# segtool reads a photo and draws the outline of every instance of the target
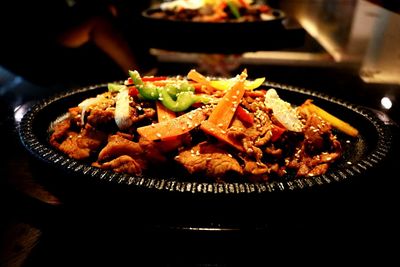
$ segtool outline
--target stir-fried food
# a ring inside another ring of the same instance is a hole
[[[246,70],[232,79],[211,79],[192,69],[186,76],[168,77],[143,77],[136,71],[129,71],[130,77],[122,84],[108,84],[108,91],[91,98],[85,99],[75,107],[70,107],[66,115],[52,124],[49,141],[52,146],[76,160],[83,160],[99,168],[127,174],[138,175],[156,169],[160,171],[175,166],[193,177],[203,177],[220,181],[237,178],[251,181],[266,181],[270,179],[279,179],[290,174],[296,177],[301,177],[321,175],[328,171],[329,166],[340,158],[343,152],[341,143],[335,134],[336,130],[353,137],[358,135],[357,129],[312,103],[311,99],[296,107],[280,98],[277,91],[263,86],[264,77],[249,81]]]
[[[268,5],[255,3],[251,0],[176,0],[165,2],[160,4],[160,11],[152,13],[151,16],[165,19],[186,21],[201,22],[245,22],[269,20],[276,18],[274,12]]]

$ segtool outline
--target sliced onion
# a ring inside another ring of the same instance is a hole
[[[303,125],[299,119],[295,108],[294,108],[287,102],[281,99],[278,95],[275,89],[269,89],[266,94],[265,99],[265,105],[272,109],[274,117],[289,131],[300,132],[302,131]]]

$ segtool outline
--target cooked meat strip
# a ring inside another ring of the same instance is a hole
[[[136,123],[143,120],[143,119],[150,118],[154,118],[156,114],[156,111],[152,108],[143,108],[143,112],[145,113],[139,115],[137,112],[133,113],[136,114],[131,118],[134,124],[135,123]]]
[[[251,127],[246,129],[245,133],[245,137],[242,139],[242,143],[246,153],[250,156],[254,157],[259,161],[263,156],[262,150],[260,148],[255,145],[255,141],[260,135],[260,133],[257,128],[257,124],[255,124]]]
[[[51,134],[50,139],[50,144],[56,147],[57,148],[59,148],[60,145],[63,139],[64,139],[68,136],[68,132],[71,126],[71,121],[70,119],[66,119],[54,125],[53,130],[54,132]]]
[[[134,142],[129,140],[125,138],[120,135],[116,134],[117,135],[113,135],[109,136],[107,145],[101,150],[98,157],[98,161],[104,161],[112,158],[116,158],[123,155],[128,155],[133,158],[137,157],[143,153],[143,150],[139,143]]]
[[[246,136],[245,134],[246,128],[240,120],[235,117],[237,116],[235,116],[231,124],[231,127],[227,129],[227,135],[238,140],[240,140]]]
[[[339,150],[330,153],[326,152],[310,157],[309,155],[305,154],[304,149],[300,149],[296,154],[294,159],[288,160],[286,166],[292,169],[297,169],[297,173],[296,176],[313,176],[320,175],[326,172],[330,164],[331,163],[337,160],[338,157],[340,157],[341,153]]]
[[[324,174],[327,170],[329,166],[328,164],[324,163],[322,164],[320,164],[316,166],[311,170],[309,171],[307,175],[310,176],[316,176]]]
[[[255,141],[255,145],[258,146],[262,146],[266,144],[268,142],[269,142],[272,136],[272,132],[270,128],[271,127],[266,126],[265,129],[267,130],[263,136],[261,136]]]
[[[299,164],[299,166],[297,167],[299,167],[296,174],[297,177],[301,177],[306,176],[309,172],[310,171],[309,167],[305,164]]]
[[[255,161],[247,155],[243,154],[241,157],[244,163],[243,172],[249,179],[250,181],[254,182],[267,181],[269,178],[270,169],[268,165],[261,162]]]
[[[306,125],[304,129],[305,142],[307,150],[312,153],[317,153],[326,147],[326,143],[330,141],[328,139],[331,132],[331,126],[320,118],[320,117],[314,114],[312,114],[308,117]]]
[[[261,98],[260,99],[265,97],[265,95],[266,91],[264,90],[246,90],[244,94],[247,100],[247,97],[250,97],[251,101],[253,99]],[[260,100],[263,101],[263,100],[264,99]]]
[[[339,152],[334,152],[330,153],[326,152],[324,152],[319,155],[314,156],[311,160],[311,165],[315,165],[323,163],[330,163],[336,161],[341,155],[341,153]]]
[[[70,157],[76,159],[86,159],[97,150],[106,139],[106,133],[97,130],[93,127],[86,123],[86,127],[79,133],[71,131],[68,132],[68,137],[63,141],[59,147],[60,150],[65,153]]]
[[[214,145],[204,142],[195,146],[190,149],[187,149],[179,153],[180,154],[174,159],[189,171],[188,172],[192,174],[201,172],[210,177],[221,177],[225,175],[230,172],[235,172],[240,174],[244,173],[240,165],[236,159],[232,157],[229,153],[222,149]]]
[[[168,159],[163,155],[158,147],[158,144],[150,140],[144,139],[146,138],[141,137],[139,140],[139,144],[143,151],[143,157],[145,158],[150,162],[155,163],[159,163],[164,162]]]
[[[95,127],[98,126],[114,122],[114,109],[108,109],[104,110],[96,109],[92,109],[88,117],[87,118],[87,122]]]
[[[117,134],[115,135],[118,135],[124,138],[132,141],[134,136],[133,135],[133,134],[124,133],[124,132],[119,131],[115,133]]]
[[[255,175],[267,174],[269,171],[268,167],[264,164],[259,162],[251,161],[245,161],[245,163],[244,172],[248,174]]]
[[[281,158],[283,154],[283,152],[281,148],[275,148],[272,146],[265,148],[265,152],[269,155],[270,155],[276,158]]]
[[[143,161],[137,160],[127,155],[122,155],[108,162],[101,164],[97,162],[92,165],[103,169],[107,169],[115,171],[115,172],[132,174],[139,175],[141,174],[143,169],[145,169],[145,162]]]

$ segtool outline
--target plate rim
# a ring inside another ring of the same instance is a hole
[[[77,88],[65,91],[43,99],[32,105],[23,116],[17,127],[19,138],[25,148],[36,158],[42,161],[70,174],[81,176],[89,176],[93,179],[109,183],[124,184],[133,188],[169,192],[216,194],[254,194],[302,190],[313,187],[336,183],[361,176],[364,171],[378,167],[387,157],[391,151],[392,135],[389,127],[370,110],[364,107],[347,102],[327,94],[295,86],[266,81],[263,86],[307,95],[311,97],[318,98],[344,107],[362,116],[372,123],[377,132],[378,139],[375,148],[367,155],[358,162],[325,174],[317,176],[296,178],[289,181],[255,182],[210,182],[180,181],[174,177],[166,178],[150,177],[143,175],[132,175],[100,169],[71,158],[53,148],[47,143],[43,143],[34,133],[33,124],[36,114],[54,102],[73,95],[105,87],[108,83],[104,83]]]

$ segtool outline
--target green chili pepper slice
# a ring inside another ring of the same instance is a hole
[[[196,102],[196,98],[193,93],[194,92],[182,92],[177,94],[177,98],[176,101],[170,96],[166,90],[159,90],[160,97],[159,101],[160,100],[165,107],[175,112],[178,112],[183,111],[187,109]]]
[[[136,88],[138,89],[139,93],[144,99],[149,100],[157,100],[159,97],[160,96],[159,91],[160,87],[158,87],[152,84],[148,84],[144,85],[137,85]]]
[[[108,91],[111,92],[119,92],[127,87],[126,86],[126,85],[114,83],[108,83]]]
[[[241,17],[239,10],[235,3],[232,1],[227,1],[226,3],[234,17],[238,19]]]
[[[176,100],[177,94],[181,93],[182,92],[194,92],[195,90],[195,88],[187,82],[178,82],[180,83],[167,84],[164,88],[172,98]]]
[[[130,70],[128,71],[131,78],[135,86],[143,85],[144,84],[138,71],[132,71]]]
[[[194,103],[200,103],[198,102],[207,103],[211,100],[210,99],[202,96],[196,95],[192,92],[182,92],[178,94],[177,95],[177,99],[175,100],[167,93],[164,91],[160,91],[160,96],[161,96],[160,100],[164,106],[172,111],[177,112],[185,111],[187,109],[191,107]]]

